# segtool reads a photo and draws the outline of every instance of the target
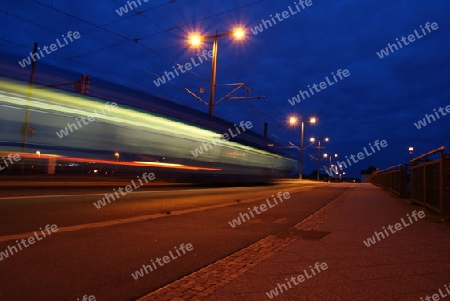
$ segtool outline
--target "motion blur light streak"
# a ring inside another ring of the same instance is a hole
[[[223,169],[215,168],[207,168],[195,166],[188,166],[179,164],[175,164],[156,162],[132,162],[139,166],[153,166],[157,167],[174,168],[184,169],[191,170],[202,170],[215,171],[219,171]]]
[[[0,112],[0,134],[1,140],[0,151],[18,152],[22,141],[20,131],[23,125],[24,111],[29,110],[29,125],[35,132],[29,136],[28,147],[42,150],[41,159],[50,158],[45,152],[57,153],[57,161],[66,161],[129,166],[150,166],[171,169],[202,171],[221,171],[220,175],[236,175],[245,176],[249,179],[270,178],[289,175],[295,167],[295,161],[265,150],[257,142],[256,147],[225,140],[220,142],[217,147],[209,151],[207,155],[193,159],[190,151],[202,143],[223,136],[214,131],[170,118],[127,107],[123,105],[105,115],[100,114],[89,126],[80,128],[63,139],[58,139],[54,133],[64,127],[76,117],[89,115],[104,108],[104,102],[98,100],[65,93],[58,91],[34,88],[32,92],[32,99],[28,98],[28,87],[19,83],[0,79],[0,105],[4,108]],[[37,158],[36,153],[21,151],[26,158]],[[121,162],[112,159],[115,152],[123,153]],[[159,162],[162,157],[165,162]],[[240,141],[247,141],[244,137]]]
[[[125,125],[139,126],[173,134],[204,140],[222,137],[220,134],[193,126],[161,117],[131,109],[122,107],[117,109],[117,114],[109,116],[101,116],[97,119],[102,119],[119,123]],[[47,91],[35,89],[33,92],[34,98],[39,99],[39,102],[31,101],[28,106],[63,113],[71,113],[84,116],[92,113],[92,111],[101,110],[103,103],[100,102],[52,91]],[[1,90],[7,90],[16,89],[16,92],[22,92],[22,95],[26,95],[28,88],[21,85],[15,84],[8,85],[7,82],[0,80],[0,102],[5,102],[13,105],[26,106],[27,102],[27,98],[19,98],[20,94],[14,93],[15,97],[7,97],[12,94],[2,92]],[[267,155],[271,153],[230,142],[230,145],[254,151]],[[59,103],[59,105],[45,103],[48,99]],[[88,108],[89,110],[79,109],[81,108]]]
[[[34,159],[50,159],[55,158],[59,161],[77,162],[94,163],[113,165],[134,166],[152,166],[156,167],[177,169],[194,170],[217,171],[223,170],[219,168],[209,168],[197,166],[189,166],[180,164],[176,164],[157,162],[129,162],[121,161],[123,162],[118,162],[111,160],[88,159],[84,158],[70,157],[66,157],[58,155],[50,154],[43,154],[39,155],[34,153],[17,153],[16,155],[19,157]],[[0,151],[0,156],[6,155],[9,153],[1,153]]]

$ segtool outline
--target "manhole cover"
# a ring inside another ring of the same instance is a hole
[[[309,240],[319,240],[332,232],[318,231],[309,231],[294,229],[288,229],[288,230],[277,233],[276,236],[284,238],[304,239]]]

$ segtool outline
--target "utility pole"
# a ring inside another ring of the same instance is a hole
[[[79,93],[84,95],[85,94],[89,93],[90,83],[90,77],[87,75],[83,73],[81,78],[80,85],[80,89]]]
[[[34,82],[36,65],[36,61],[35,56],[37,52],[38,48],[38,44],[36,41],[34,44],[32,59],[32,65],[29,82],[28,93],[28,99],[26,107],[25,115],[25,119],[21,129],[22,139],[22,146],[21,151],[24,152],[26,148],[27,140],[29,133],[29,102],[31,101],[32,95],[32,91]]]
[[[216,79],[217,62],[218,42],[218,33],[216,30],[216,34],[213,43],[213,50],[212,67],[212,71],[211,84],[210,93],[209,108],[208,113],[210,117],[214,114],[213,113],[215,102],[214,103],[215,99]]]
[[[300,139],[300,149],[299,168],[299,179],[302,180],[303,178],[303,161],[304,143],[304,123],[302,120],[301,124]]]
[[[21,130],[22,137],[22,141],[21,152],[25,152],[27,141],[28,135],[30,134],[29,131],[29,102],[31,101],[32,95],[32,91],[34,82],[36,66],[36,61],[35,57],[38,49],[38,44],[36,41],[33,48],[32,63],[32,65],[30,75],[28,91],[28,97],[27,104],[25,110],[25,117]],[[25,162],[26,161],[22,160],[21,169],[21,174],[23,174],[25,169]]]
[[[318,156],[317,171],[317,181],[321,180],[320,179],[320,163],[321,159],[320,154],[321,145],[321,141],[319,139],[318,144]]]

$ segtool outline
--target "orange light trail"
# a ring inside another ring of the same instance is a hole
[[[59,161],[83,162],[88,163],[97,163],[113,165],[136,166],[148,166],[162,168],[175,169],[205,171],[220,171],[223,169],[217,168],[212,168],[196,166],[192,166],[172,163],[154,162],[143,162],[139,161],[123,162],[125,161],[120,162],[109,160],[101,160],[89,158],[79,158],[67,157],[51,154],[40,154],[40,155],[32,153],[14,153],[18,155],[23,158],[40,159],[55,159]],[[2,156],[4,156],[12,153],[1,153]]]

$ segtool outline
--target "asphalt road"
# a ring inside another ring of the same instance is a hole
[[[0,300],[80,300],[85,295],[94,295],[97,300],[133,300],[227,256],[267,236],[284,230],[294,225],[324,206],[345,191],[349,185],[341,184],[288,184],[271,186],[203,189],[197,188],[158,188],[150,190],[138,189],[99,209],[92,205],[107,193],[114,192],[112,187],[56,189],[52,188],[28,189],[25,196],[16,196],[10,191],[0,195],[0,252],[6,252],[9,246],[17,246],[16,240],[32,236],[33,232],[46,225],[57,224],[58,231],[0,261]],[[276,192],[290,192],[291,198],[235,228],[231,227],[228,222],[238,217],[240,213],[247,213],[249,208],[263,203]],[[182,244],[192,244],[193,250],[174,259],[136,281],[131,274],[145,265],[174,252]]]

